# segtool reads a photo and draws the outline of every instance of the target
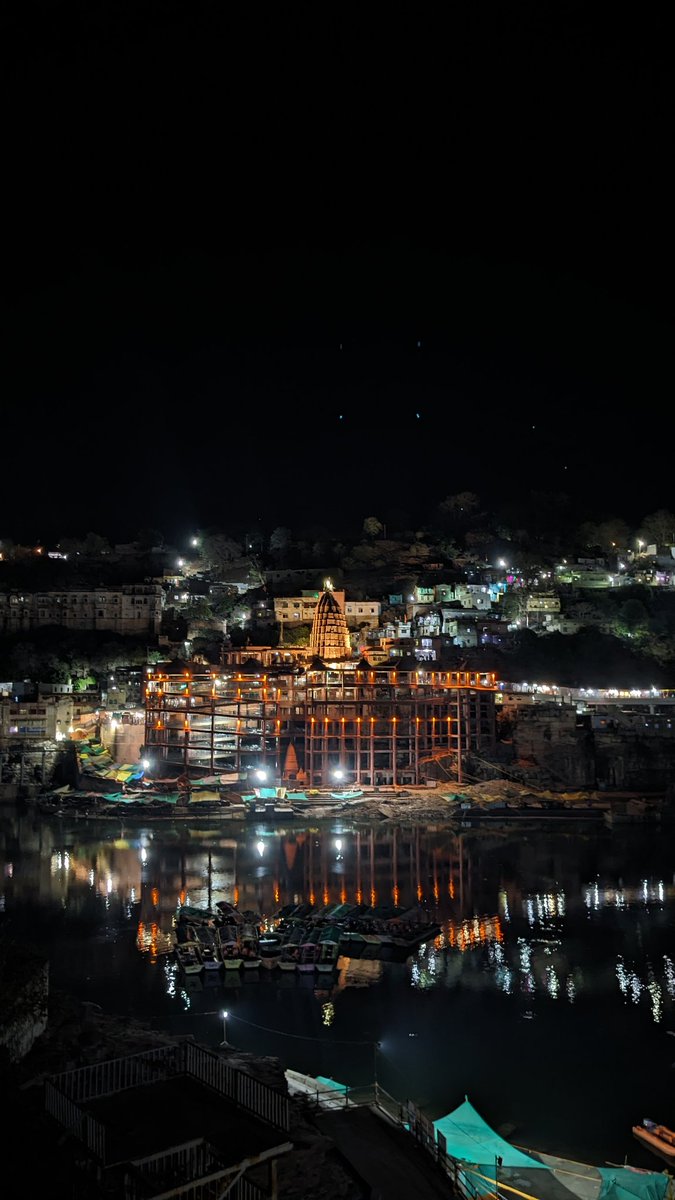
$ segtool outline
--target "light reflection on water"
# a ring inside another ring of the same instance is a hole
[[[109,830],[99,822],[37,822],[26,816],[2,820],[2,928],[49,953],[51,985],[175,1033],[188,1033],[214,1047],[222,1040],[221,1010],[228,1009],[228,1039],[245,1051],[278,1056],[286,1066],[356,1084],[372,1081],[374,1066],[369,1047],[376,1043],[378,1080],[399,1099],[414,1098],[435,1118],[468,1096],[489,1121],[515,1124],[517,1142],[602,1163],[606,1160],[655,1167],[650,1155],[631,1140],[630,1127],[647,1115],[675,1126],[670,1030],[675,1000],[673,863],[668,858],[668,840],[639,833],[553,834],[458,833],[451,828],[352,827],[345,822],[309,829],[241,828],[236,836],[206,827]],[[384,961],[381,955],[341,958],[334,976],[316,977],[266,970],[181,975],[172,956],[177,904],[207,905],[223,899],[271,920],[281,906],[311,900],[318,906],[339,901],[421,906],[440,931],[401,961]]]

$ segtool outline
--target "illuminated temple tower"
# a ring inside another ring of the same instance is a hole
[[[352,656],[351,644],[345,616],[337,600],[333,594],[331,580],[326,580],[324,590],[319,600],[314,614],[309,647],[311,653],[326,661],[341,660]]]

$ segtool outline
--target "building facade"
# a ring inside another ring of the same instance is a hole
[[[101,629],[123,634],[157,634],[160,628],[164,597],[163,588],[158,584],[132,584],[113,589],[99,588],[66,590],[50,592],[26,593],[15,591],[0,594],[0,632],[18,632],[44,626],[58,626],[79,630]]]
[[[334,786],[337,780],[366,785],[413,785],[425,782],[425,765],[442,756],[491,749],[495,742],[495,676],[491,673],[433,670],[422,662],[407,670],[390,663],[376,667],[362,661],[332,666],[279,666],[257,671],[233,668],[218,672],[187,666],[183,671],[148,667],[145,700],[145,752],[160,772],[168,764],[189,774],[232,773],[255,784],[256,776],[309,787]]]

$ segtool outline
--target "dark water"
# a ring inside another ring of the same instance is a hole
[[[377,1081],[396,1098],[416,1100],[434,1120],[468,1098],[493,1127],[511,1126],[515,1143],[601,1165],[608,1161],[660,1170],[665,1165],[634,1141],[630,1127],[647,1116],[675,1128],[675,857],[669,832],[647,830],[465,832],[440,825],[419,829],[327,823],[310,829],[199,826],[147,827],[37,818],[3,811],[0,822],[4,893],[0,931],[48,953],[52,984],[103,1007],[215,1046],[223,1039],[222,1010],[227,1009],[227,1040],[248,1052],[279,1057],[285,1066],[357,1085]],[[269,917],[291,900],[421,903],[442,926],[442,934],[403,962],[342,960],[334,979],[307,978],[267,971],[185,980],[167,951],[178,900],[200,905],[225,899]]]

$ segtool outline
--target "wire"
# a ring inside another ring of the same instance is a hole
[[[228,1022],[233,1019],[241,1023],[257,1029],[275,1034],[281,1036],[291,1038],[298,1040],[308,1040],[315,1041],[327,1044],[327,1039],[315,1037],[307,1035],[298,1035],[286,1032],[254,1023],[237,1016],[233,1017],[232,1014],[228,1013]],[[328,1044],[333,1045],[356,1045],[373,1047],[379,1045],[373,1041],[338,1040],[329,1039]],[[206,1016],[213,1015],[222,1016],[222,1010],[214,1010],[208,1012],[194,1013],[195,1016]]]

